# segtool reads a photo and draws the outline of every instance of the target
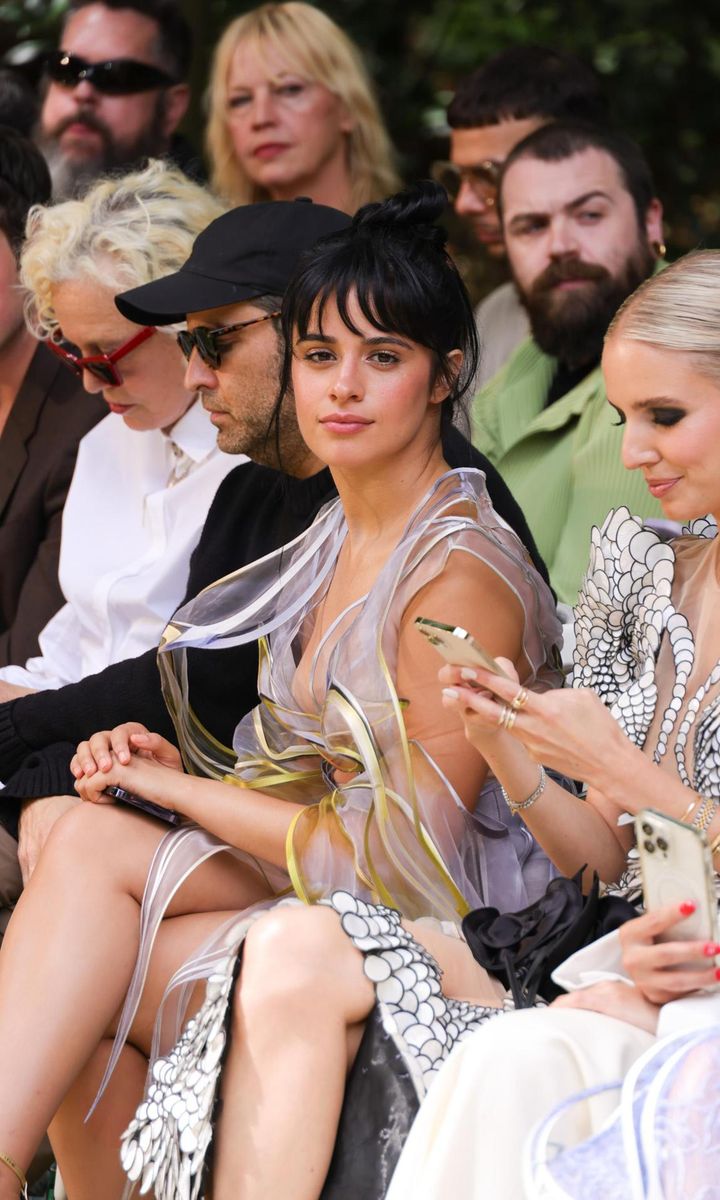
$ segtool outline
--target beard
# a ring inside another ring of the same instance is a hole
[[[114,173],[123,173],[142,164],[147,158],[161,156],[166,152],[166,140],[163,133],[163,122],[165,110],[165,97],[160,92],[151,124],[131,143],[120,143],[109,126],[90,109],[81,107],[58,123],[52,131],[45,132],[38,128],[35,135],[36,143],[46,159],[53,186],[53,200],[57,202],[79,197],[101,176]],[[79,122],[98,133],[101,143],[99,151],[90,156],[74,157],[61,148],[60,138],[67,128]]]
[[[520,298],[528,314],[534,339],[542,350],[572,369],[600,359],[604,337],[611,320],[624,300],[652,273],[655,261],[649,246],[639,239],[636,247],[616,276],[603,267],[577,259],[564,259],[550,264]],[[584,287],[566,291],[558,290],[555,285],[568,280],[588,281]]]

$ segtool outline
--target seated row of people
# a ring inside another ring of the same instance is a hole
[[[606,525],[579,606],[578,690],[558,690],[558,626],[552,594],[518,538],[494,509],[485,479],[451,425],[476,373],[476,335],[469,301],[435,224],[443,193],[426,185],[348,218],[314,204],[260,205],[221,216],[198,239],[186,267],[117,298],[122,313],[142,326],[189,322],[179,341],[188,358],[186,385],[201,389],[224,448],[235,449],[248,363],[280,379],[278,406],[254,437],[262,467],[244,464],[227,476],[217,500],[237,476],[250,504],[278,496],[279,465],[318,489],[293,529],[286,509],[274,543],[239,557],[231,573],[182,605],[163,635],[159,663],[173,735],[102,695],[118,670],[132,683],[131,663],[58,692],[20,698],[4,707],[8,726],[25,710],[60,730],[64,698],[95,695],[118,715],[91,737],[86,714],[71,772],[84,801],[56,823],[10,926],[0,959],[0,1044],[11,1077],[22,1053],[23,1079],[0,1109],[1,1195],[11,1195],[48,1121],[72,1195],[122,1193],[117,1141],[141,1098],[148,1057],[153,1060],[150,1090],[123,1140],[122,1166],[161,1198],[200,1183],[213,1134],[212,1194],[281,1197],[384,1196],[402,1139],[451,1046],[480,1025],[486,1042],[510,1017],[504,988],[477,966],[459,930],[468,908],[491,902],[508,911],[538,897],[557,870],[572,874],[586,862],[608,882],[622,875],[631,841],[616,817],[649,801],[716,834],[714,626],[701,602],[715,573],[715,543],[691,538],[673,550],[622,513]],[[696,343],[690,360],[677,353],[718,291],[718,258],[711,254],[677,264],[644,285],[616,318],[605,352],[609,397],[624,423],[625,464],[641,469],[668,516],[681,520],[719,509],[710,460],[719,401],[711,373],[714,349]],[[503,665],[507,679],[445,669],[445,691],[436,682],[438,658],[414,627],[418,616],[470,629]],[[230,750],[195,700],[195,675],[224,675],[211,695],[227,697],[228,675],[238,672],[249,703],[224,715],[235,730]],[[185,819],[163,837],[159,823],[106,801],[107,786],[119,787]],[[358,1165],[356,1141],[361,1130],[374,1132],[384,1150]],[[30,982],[40,972],[56,979],[52,1013]],[[84,1127],[78,1115],[99,1088],[104,1095]],[[51,944],[39,932],[51,903],[56,920]],[[266,237],[270,249],[261,281],[255,251]],[[589,784],[587,799],[578,800],[567,776]],[[702,703],[691,764],[685,749]],[[212,1118],[222,1061],[223,1107]],[[248,685],[259,640],[258,690]],[[685,326],[676,334],[671,315],[682,308]]]
[[[458,213],[474,222],[490,254],[503,254],[508,243],[514,279],[478,312],[486,365],[499,365],[512,347],[516,321],[507,308],[534,312],[532,344],[539,355],[537,362],[529,350],[497,381],[503,392],[482,394],[475,411],[475,440],[503,466],[532,516],[560,598],[571,604],[577,591],[590,524],[602,518],[607,492],[620,488],[612,501],[625,500],[644,514],[647,500],[626,476],[614,479],[615,446],[594,409],[605,410],[602,388],[596,398],[598,333],[625,290],[650,267],[662,244],[659,208],[648,170],[636,148],[621,138],[572,129],[531,144],[524,153],[523,184],[543,190],[538,168],[558,166],[547,201],[556,204],[570,170],[607,152],[599,162],[599,183],[616,168],[637,209],[638,239],[621,203],[579,244],[577,231],[590,217],[578,209],[576,228],[548,253],[499,224],[502,203],[496,179],[510,151],[527,134],[576,117],[602,119],[604,108],[598,80],[583,63],[550,49],[519,47],[503,52],[462,83],[447,113],[452,129],[451,158],[441,178],[460,182],[455,204]],[[234,23],[218,51],[211,125],[223,147],[245,108],[256,111],[256,90],[234,80],[235,58],[261,63],[279,54],[279,79],[294,62],[304,83],[291,86],[293,103],[306,104],[323,91],[356,114],[352,130],[335,132],[344,146],[331,156],[357,175],[350,204],[332,187],[314,187],[308,175],[299,190],[346,210],[391,188],[390,175],[371,186],[363,163],[379,168],[379,119],[351,66],[352,52],[328,18],[305,4],[268,4]],[[67,77],[49,82],[43,127],[56,128],[57,148],[49,157],[79,170],[86,184],[99,169],[131,160],[137,148],[127,147],[130,157],[106,160],[98,150],[98,121],[112,142],[116,123],[147,121],[159,102],[167,118],[185,84],[134,94],[129,76],[122,95],[106,97],[98,64],[91,61],[106,42],[116,47],[128,38],[158,67],[182,76],[190,48],[172,3],[143,11],[78,1],[71,8],[61,40],[69,65]],[[591,311],[581,279],[553,281],[542,272],[587,255],[596,271],[622,272],[614,288],[607,276],[595,275]],[[296,195],[300,186],[282,153],[253,166],[277,181],[272,197]],[[25,603],[25,644],[16,646],[11,662],[23,665],[50,611],[42,606],[35,617]],[[352,104],[319,59],[333,47],[333,62],[347,64],[340,73],[353,94]],[[610,235],[631,250],[630,270],[607,259]],[[548,502],[539,510],[535,471],[557,477],[557,493],[541,488]],[[29,540],[17,570],[16,593],[35,567]],[[512,423],[498,427],[496,407],[518,416],[522,429],[538,430],[526,442]],[[317,103],[304,123],[320,137],[321,121]],[[56,537],[41,565],[46,576],[58,551]],[[245,188],[241,198],[264,198],[266,191]],[[549,434],[558,462],[545,459]],[[268,99],[268,128],[279,119]],[[557,515],[568,509],[574,514],[568,525]],[[570,350],[557,342],[558,335],[573,341]],[[57,510],[66,485],[55,490]],[[56,606],[61,592],[46,589]],[[329,87],[312,82],[319,73]],[[517,389],[526,401],[518,406]]]
[[[208,80],[205,146],[213,190],[231,206],[267,199],[290,199],[303,194],[347,212],[393,191],[398,184],[395,155],[361,51],[341,28],[319,8],[299,0],[282,3],[266,3],[232,20],[217,41]],[[178,0],[70,0],[57,49],[46,55],[37,141],[48,161],[57,201],[78,196],[105,173],[137,169],[148,156],[169,158],[195,180],[204,176],[203,164],[178,129],[189,108],[193,34]]]
[[[42,656],[1,671],[0,777],[4,783],[2,844],[6,847],[9,874],[1,890],[7,908],[20,885],[12,851],[19,816],[19,856],[27,877],[55,818],[72,802],[73,780],[68,768],[74,745],[100,725],[110,728],[130,715],[172,737],[155,664],[155,649],[164,624],[185,594],[189,598],[224,575],[290,541],[307,526],[334,490],[328,471],[300,437],[292,405],[285,404],[273,436],[267,434],[277,393],[276,365],[282,353],[276,314],[286,285],[302,251],[347,219],[321,206],[276,202],[234,210],[201,235],[183,273],[184,286],[173,300],[172,322],[202,306],[190,320],[201,323],[212,308],[211,326],[252,323],[237,334],[230,367],[192,355],[184,381],[181,356],[172,337],[160,332],[132,348],[110,369],[123,372],[122,383],[91,377],[117,411],[99,426],[83,450],[66,512],[62,574],[68,577],[68,602],[41,633]],[[139,310],[125,301],[122,315],[112,302],[120,281],[139,285],[184,261],[195,235],[217,211],[199,187],[157,163],[144,172],[97,185],[83,200],[56,205],[37,214],[23,257],[24,278],[34,299],[35,327],[53,336],[61,329],[73,333],[79,346],[65,362],[72,369],[89,350],[112,350],[133,342],[132,329],[163,329],[168,315],[155,307]],[[196,710],[213,734],[228,745],[237,719],[257,703],[255,651],[238,649],[235,667],[218,669],[213,655],[191,656]],[[523,516],[496,471],[450,423],[443,435],[452,466],[473,465],[485,471],[493,504],[542,567]],[[139,436],[137,427],[152,421],[162,427]],[[184,428],[187,454],[173,453]],[[266,266],[257,265],[258,246],[265,248]],[[238,454],[253,460],[238,467]],[[196,542],[187,584],[187,564]]]

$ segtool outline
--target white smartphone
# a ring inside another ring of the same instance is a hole
[[[509,679],[509,677],[496,661],[465,629],[418,616],[415,620],[416,627],[448,662],[456,666],[479,666],[491,672]]]
[[[695,901],[696,911],[658,939],[670,941],[689,940],[716,941],[718,929],[717,904],[712,858],[705,834],[654,809],[644,809],[635,817],[635,828],[643,885],[644,907],[648,911],[670,904],[679,904],[687,900]]]

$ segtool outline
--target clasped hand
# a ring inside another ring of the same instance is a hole
[[[101,731],[79,744],[70,765],[70,769],[75,779],[75,789],[83,800],[95,803],[112,803],[112,799],[103,794],[109,785],[119,786],[166,807],[173,807],[171,792],[175,772],[183,772],[182,758],[176,747],[161,735],[153,733],[138,722],[127,722],[109,731]]]

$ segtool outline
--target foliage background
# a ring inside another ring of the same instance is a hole
[[[720,246],[720,156],[717,151],[720,128],[720,6],[716,0],[697,0],[691,5],[672,0],[411,0],[323,0],[321,6],[357,40],[366,54],[401,160],[402,171],[406,179],[426,174],[430,160],[444,155],[443,109],[458,79],[492,54],[514,43],[536,42],[570,50],[591,62],[603,78],[614,122],[644,146],[666,208],[666,239],[672,256],[696,246]],[[197,47],[193,82],[196,99],[185,129],[197,144],[202,140],[203,117],[201,99],[213,45],[226,22],[254,5],[231,0],[182,0],[195,34]],[[29,40],[52,46],[67,0],[0,0],[0,54]]]

